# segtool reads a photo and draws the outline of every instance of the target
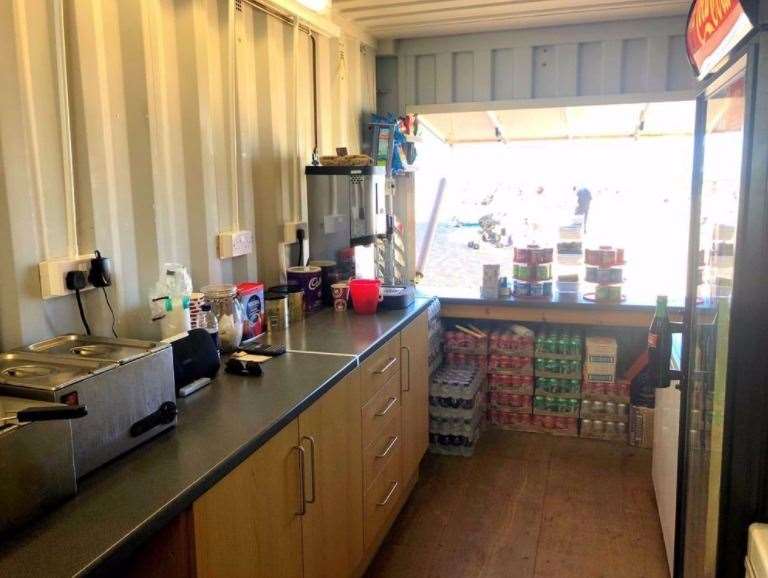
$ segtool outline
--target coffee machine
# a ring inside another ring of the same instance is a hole
[[[387,178],[385,166],[306,166],[309,224],[310,261],[336,261],[339,279],[355,276],[375,276],[382,281],[383,300],[382,307],[391,309],[404,308],[414,301],[414,292],[407,265],[408,259],[406,207],[399,199],[395,185],[398,179]]]
[[[384,167],[364,166],[306,166],[308,204],[310,259],[314,261],[336,261],[341,277],[349,277],[360,271],[374,272],[374,250],[355,250],[360,247],[373,247],[378,239],[385,238],[387,230],[385,187],[385,171]]]

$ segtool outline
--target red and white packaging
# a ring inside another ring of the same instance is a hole
[[[264,314],[264,284],[259,282],[245,282],[237,285],[237,295],[243,311],[244,316],[243,325],[243,340],[249,339],[260,335],[265,331]]]

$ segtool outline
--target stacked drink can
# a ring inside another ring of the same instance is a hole
[[[557,244],[557,286],[558,298],[562,301],[575,301],[578,297],[581,266],[583,266],[583,221],[580,216],[576,216],[576,220],[569,225],[559,227],[559,240]]]
[[[586,342],[586,361],[584,371],[583,399],[581,403],[581,420],[580,437],[627,442],[629,413],[629,383],[616,379],[617,344],[615,339],[610,337],[587,337]]]
[[[533,404],[533,414],[538,417],[538,425],[546,431],[563,435],[577,435],[581,393],[582,355],[582,337],[580,331],[564,327],[543,329],[537,336],[535,347],[535,392]]]
[[[492,425],[503,428],[529,430],[532,412],[532,397],[534,388],[533,367],[534,332],[518,324],[506,329],[493,331],[489,336],[488,376],[489,394],[488,420]]]
[[[513,279],[513,296],[527,298],[525,297],[547,298],[552,296],[552,272],[553,248],[542,248],[536,245],[530,245],[524,248],[514,248]]]
[[[485,407],[482,389],[482,373],[474,368],[459,368],[443,366],[434,373],[430,382],[429,410],[430,416],[429,434],[430,438],[430,451],[441,454],[471,456],[479,438],[482,420]]]
[[[436,299],[429,304],[427,312],[428,318],[428,363],[430,376],[443,364],[443,328],[440,316],[440,301]]]
[[[488,352],[488,338],[485,333],[460,326],[463,329],[455,328],[444,331],[444,361],[446,365],[453,367],[469,367],[476,368],[481,374],[485,374],[487,370]]]
[[[625,264],[624,249],[614,248],[610,246],[601,246],[597,249],[587,249],[585,256],[586,269],[585,280],[594,286],[594,291],[589,294],[594,301],[601,302],[620,302],[624,299],[622,294],[623,282],[623,268]]]

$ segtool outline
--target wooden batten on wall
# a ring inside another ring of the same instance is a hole
[[[38,270],[39,262],[71,255],[72,247],[67,190],[75,189],[76,239],[81,254],[99,249],[114,260],[115,286],[111,289],[121,335],[157,337],[148,320],[147,298],[165,261],[188,264],[197,288],[208,282],[279,281],[285,263],[282,223],[302,218],[306,210],[303,171],[314,145],[312,102],[312,50],[309,36],[266,14],[238,15],[232,50],[229,0],[77,0],[11,0],[0,5],[0,62],[4,63],[0,94],[0,238],[7,249],[0,254],[3,273],[0,297],[0,348],[7,349],[57,334],[82,330],[72,299],[62,297],[42,303]],[[316,32],[321,154],[341,145],[358,151],[361,110],[373,110],[374,54],[362,57],[360,39],[334,27]],[[224,261],[217,258],[216,235],[235,226],[255,232],[256,253]],[[85,293],[86,308],[95,332],[108,335],[111,322],[99,292]],[[71,128],[72,166],[70,171],[64,129]],[[66,53],[57,50],[57,33],[65,40]],[[62,7],[61,23],[57,21],[56,6]],[[338,29],[340,37],[323,36]]]

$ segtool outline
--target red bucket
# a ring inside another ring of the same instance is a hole
[[[379,302],[383,299],[381,292],[381,281],[376,279],[353,279],[349,281],[350,293],[355,312],[359,314],[375,314],[377,310]]]

